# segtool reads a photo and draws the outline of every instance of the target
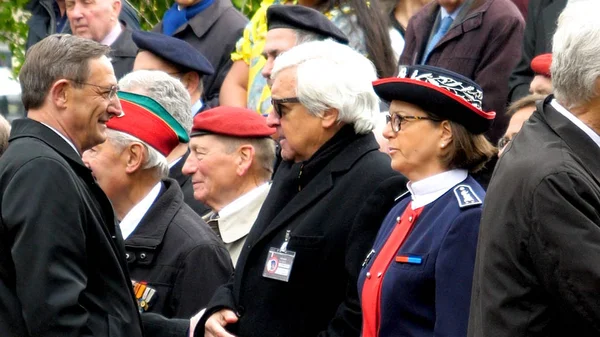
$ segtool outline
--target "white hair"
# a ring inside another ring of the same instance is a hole
[[[367,58],[345,45],[337,43],[331,40],[309,42],[296,46],[276,58],[272,74],[272,80],[284,69],[296,67],[297,81],[297,95],[300,101],[313,115],[321,116],[323,112],[329,108],[336,108],[339,112],[338,121],[353,124],[356,132],[360,134],[366,134],[374,129],[374,115],[379,112],[379,99],[373,90],[372,83],[377,77],[375,67]]]
[[[551,69],[553,87],[556,98],[568,108],[579,106],[586,103],[599,94],[596,90],[596,82],[600,75],[600,21],[593,13],[600,13],[600,0],[587,0],[569,3],[558,19],[558,24],[556,32],[553,38],[552,62]]]
[[[190,98],[188,91],[181,82],[162,71],[152,70],[139,70],[130,73],[123,77],[119,82],[120,89],[126,91],[137,91],[155,100],[185,129],[188,134],[191,130],[193,121],[192,116]]]
[[[134,136],[117,130],[107,129],[106,132],[107,136],[107,140],[120,150],[122,150],[127,146],[133,142],[138,142],[144,145],[147,152],[146,158],[142,165],[143,170],[152,169],[155,173],[155,178],[162,179],[168,176],[169,170],[168,163],[166,157],[159,152],[154,148],[145,142]]]

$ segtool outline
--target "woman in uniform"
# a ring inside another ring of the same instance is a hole
[[[374,82],[375,91],[383,99],[391,102],[390,113],[383,135],[388,141],[392,168],[408,178],[408,192],[398,197],[395,205],[384,219],[371,251],[367,256],[359,277],[358,286],[363,314],[363,337],[414,336],[466,336],[469,311],[471,287],[479,224],[485,192],[470,174],[479,170],[495,153],[495,147],[482,135],[492,124],[495,113],[481,110],[483,94],[481,88],[471,80],[444,69],[428,66],[402,66],[398,78],[385,78]]]

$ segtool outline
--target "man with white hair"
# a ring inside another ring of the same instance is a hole
[[[375,69],[367,59],[347,46],[328,40],[302,44],[276,58],[273,73],[272,99],[274,108],[267,119],[267,124],[275,128],[280,141],[283,161],[275,174],[272,186],[238,260],[234,277],[224,286],[220,287],[211,301],[195,332],[195,336],[272,336],[301,337],[322,335],[351,337],[360,335],[361,318],[356,283],[361,264],[371,246],[376,232],[369,223],[353,221],[367,196],[384,180],[395,175],[388,157],[379,151],[373,135],[372,115],[378,111],[378,100],[370,82],[376,79]]]
[[[158,313],[168,317],[187,318],[205,306],[217,287],[226,282],[233,271],[228,252],[208,226],[184,201],[182,192],[177,182],[167,177],[168,173],[167,156],[179,143],[188,141],[188,131],[172,116],[178,114],[189,115],[190,107],[189,96],[185,88],[179,81],[160,71],[138,71],[125,76],[119,83],[123,91],[118,93],[124,115],[107,122],[107,141],[92,148],[83,154],[84,163],[91,168],[98,184],[111,200],[116,213],[125,242],[126,257],[140,311]]]
[[[66,12],[73,35],[93,40],[100,43],[111,47],[110,58],[117,79],[119,79],[132,70],[134,62],[138,49],[132,39],[132,28],[128,26],[125,21],[120,21],[119,17],[122,7],[122,0],[65,0]]]
[[[507,147],[500,159],[487,193],[481,224],[474,276],[468,337],[543,336],[600,336],[600,310],[598,290],[600,281],[600,168],[600,22],[593,14],[600,12],[600,2],[592,0],[570,3],[559,17],[557,30],[553,38],[553,59],[551,69],[554,94],[539,103],[535,112]]]

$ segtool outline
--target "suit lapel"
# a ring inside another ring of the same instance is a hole
[[[227,8],[226,3],[222,0],[215,0],[214,3],[204,10],[196,15],[190,20],[186,23],[180,26],[173,34],[174,37],[189,26],[193,30],[195,35],[200,38],[209,30],[221,15]]]
[[[185,182],[189,179],[189,176],[184,175],[182,171],[183,166],[188,157],[190,153],[190,152],[189,148],[186,152],[179,160],[174,166],[169,169],[169,177],[176,180],[178,183],[181,188]]]

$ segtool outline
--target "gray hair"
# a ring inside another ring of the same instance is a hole
[[[225,145],[226,151],[227,153],[231,153],[236,150],[242,145],[247,144],[251,145],[255,151],[255,160],[258,170],[257,174],[263,183],[264,182],[269,181],[273,173],[273,167],[276,155],[275,146],[275,142],[271,137],[259,138],[242,138],[219,135],[214,135],[219,141]]]
[[[322,35],[304,30],[300,29],[294,29],[294,32],[296,36],[296,39],[295,46],[314,41],[321,41],[326,39],[328,38],[323,35]]]
[[[5,116],[0,115],[0,156],[5,152],[8,146],[8,142],[10,134],[11,126],[9,122],[3,117]]]
[[[106,132],[107,136],[107,140],[120,150],[122,150],[130,144],[134,142],[138,142],[144,145],[147,153],[146,158],[141,168],[145,170],[150,169],[154,170],[156,179],[162,179],[168,176],[169,170],[168,163],[166,157],[151,146],[145,142],[134,136],[117,130],[107,129]]]
[[[187,90],[181,82],[162,71],[152,70],[139,70],[130,73],[123,77],[119,82],[120,89],[124,91],[137,91],[155,100],[171,114],[176,121],[180,123],[185,130],[189,133],[191,130],[193,121],[191,111],[190,95]]]
[[[57,80],[64,79],[72,80],[74,86],[78,88],[82,87],[81,83],[86,82],[90,74],[89,61],[107,55],[111,47],[83,38],[65,34],[54,34],[45,38],[30,48],[27,55],[19,76],[22,92],[22,100],[25,110],[41,108],[51,87]]]
[[[589,13],[598,13],[600,9],[600,2],[596,0],[588,0],[586,1],[577,1],[568,5],[559,17],[557,29],[553,38],[552,63],[551,67],[552,81],[556,98],[569,109],[586,103],[599,94],[596,90],[596,81],[600,76],[600,20]]]
[[[272,74],[274,80],[283,69],[296,67],[297,81],[297,95],[301,103],[315,116],[321,116],[324,111],[332,107],[339,111],[338,121],[354,125],[355,133],[366,134],[375,128],[374,117],[379,111],[379,99],[373,90],[372,83],[377,77],[373,64],[365,57],[348,46],[337,43],[331,40],[309,42],[295,47],[276,58]]]

